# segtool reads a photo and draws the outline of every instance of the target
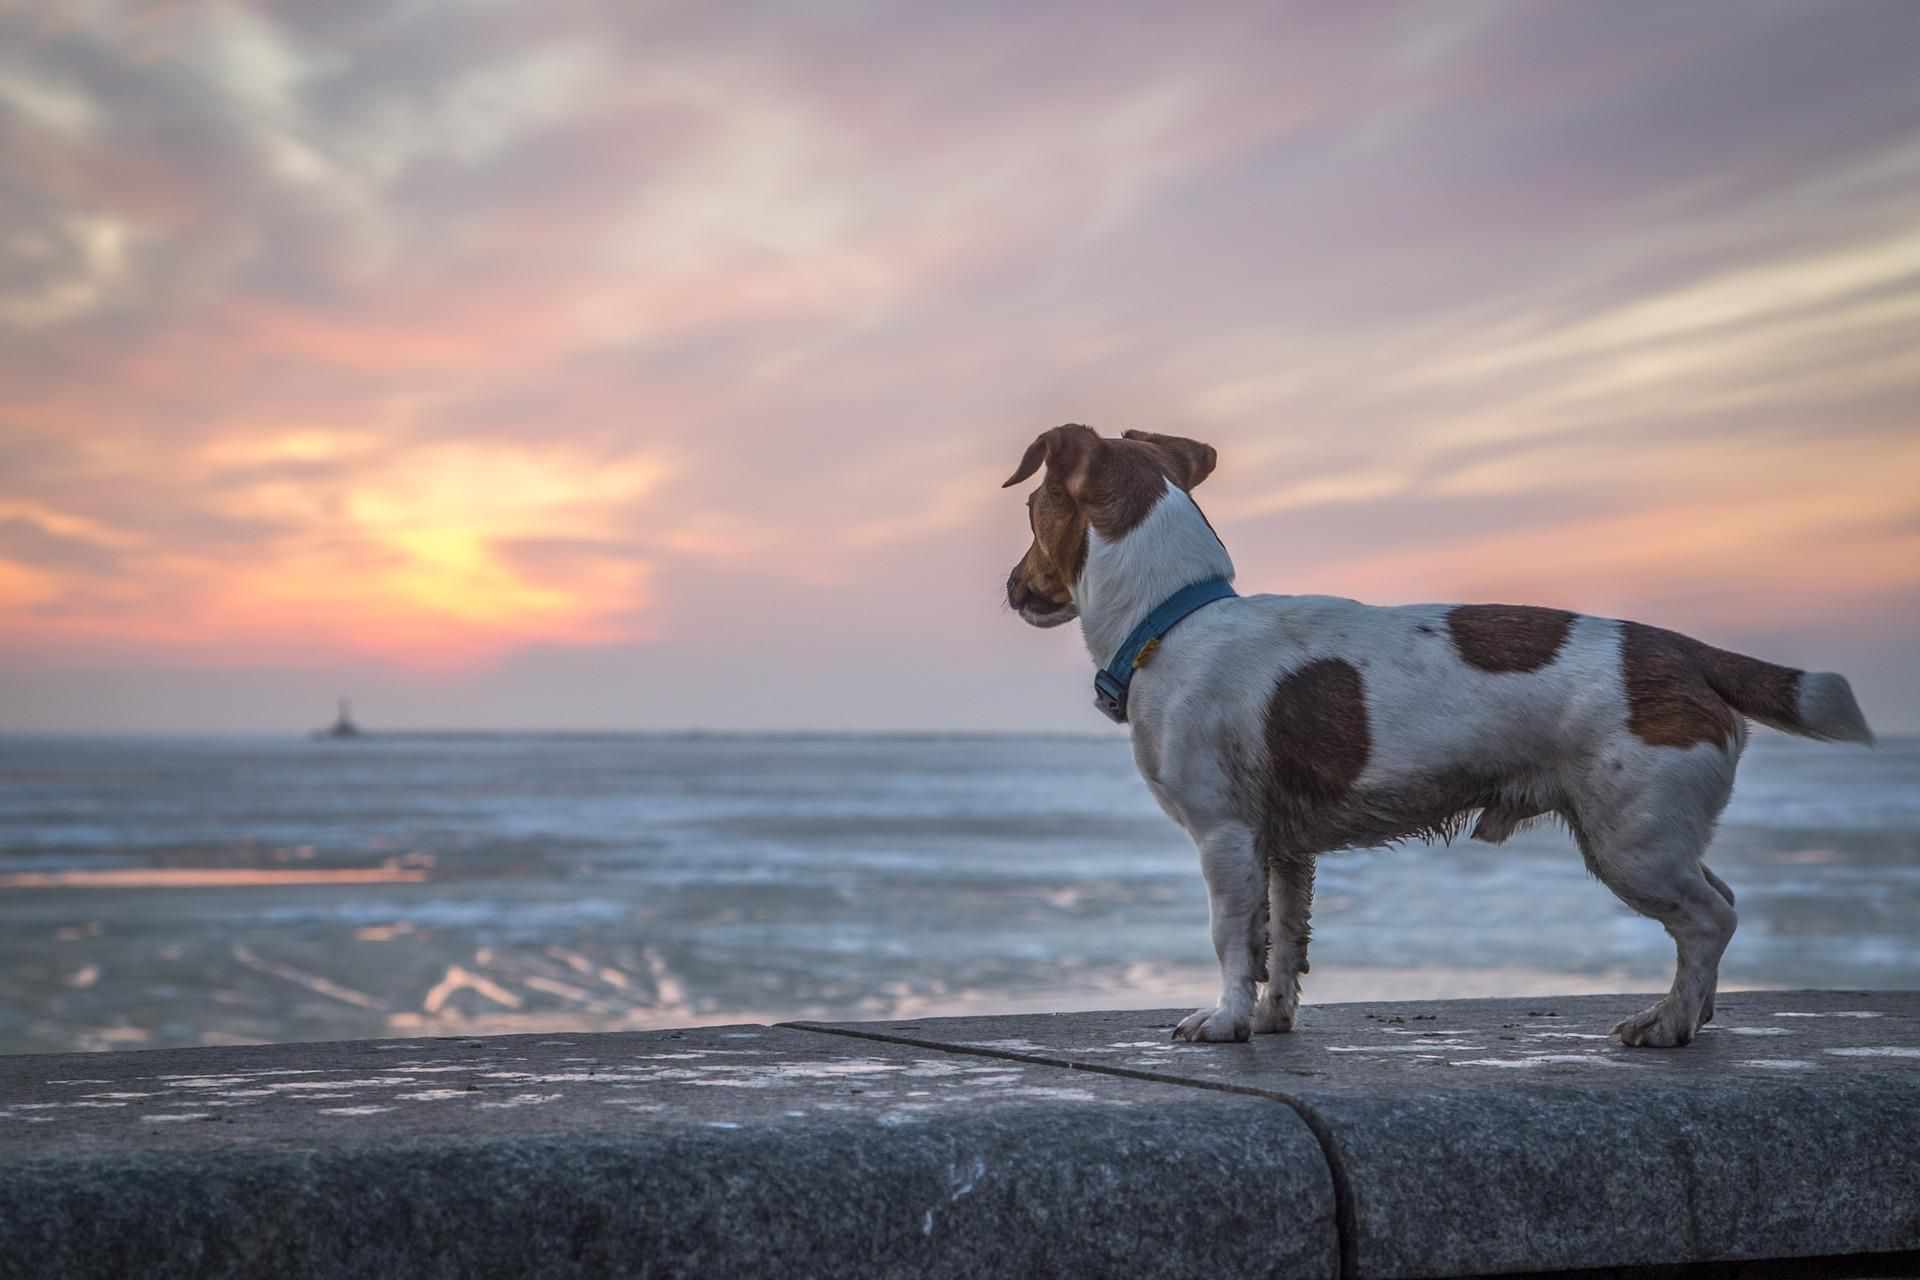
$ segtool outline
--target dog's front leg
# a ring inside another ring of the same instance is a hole
[[[1254,1015],[1253,1030],[1257,1034],[1291,1031],[1296,1017],[1300,993],[1299,975],[1308,971],[1308,951],[1315,862],[1313,855],[1288,853],[1271,856],[1267,868],[1268,916],[1269,920],[1267,986]]]
[[[1255,850],[1253,832],[1241,823],[1222,823],[1199,835],[1196,842],[1209,895],[1212,942],[1221,968],[1221,990],[1217,1007],[1198,1010],[1179,1024],[1172,1037],[1192,1041],[1246,1041],[1250,1035],[1255,983],[1248,938],[1253,919],[1265,899],[1265,873]]]

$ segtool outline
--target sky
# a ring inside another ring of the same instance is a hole
[[[1409,601],[1523,601],[1651,622],[1780,662],[1846,672],[1880,731],[1920,731],[1920,4],[1820,2],[1272,5],[819,3],[0,2],[0,731],[299,731],[326,722],[344,692],[369,728],[1101,730],[1077,628],[1032,632],[1003,608],[1003,578],[1028,541],[1021,495],[998,487],[1035,433],[1065,421],[1184,434],[1216,445],[1220,468],[1196,494],[1237,561],[1240,589]]]

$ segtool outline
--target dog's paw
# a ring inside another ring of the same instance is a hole
[[[1253,1016],[1251,1029],[1254,1034],[1286,1033],[1292,1031],[1297,1015],[1297,1006],[1282,1006],[1263,1000],[1256,1008]]]
[[[1173,1039],[1194,1042],[1244,1042],[1250,1038],[1251,1030],[1250,1019],[1244,1014],[1237,1016],[1221,1007],[1199,1009],[1184,1019],[1171,1034]]]
[[[1300,985],[1296,975],[1288,975],[1278,983],[1271,983],[1259,989],[1252,1020],[1253,1034],[1285,1033],[1291,1031],[1296,1022],[1300,996]]]
[[[1662,1048],[1684,1046],[1690,1042],[1697,1029],[1691,1020],[1677,1011],[1664,999],[1656,1005],[1617,1024],[1611,1031],[1627,1046]]]

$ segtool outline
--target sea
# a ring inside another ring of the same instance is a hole
[[[891,735],[415,735],[337,741],[284,737],[0,737],[0,1053],[382,1037],[1211,1004],[1216,987],[1204,891],[1192,847],[1151,801],[1123,737]],[[1663,990],[1672,975],[1672,943],[1591,879],[1566,834],[1544,826],[1496,847],[1465,840],[1336,854],[1321,859],[1306,1004],[1333,1001]],[[1723,988],[1920,988],[1920,738],[1885,741],[1878,750],[1810,744],[1757,730],[1709,861],[1738,892],[1741,926],[1723,965]]]

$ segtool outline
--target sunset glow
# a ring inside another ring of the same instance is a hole
[[[1785,662],[1846,670],[1884,732],[1920,725],[1920,83],[1915,5],[1367,5],[1179,16],[1159,7],[553,5],[545,7],[85,3],[0,6],[0,728],[307,728],[346,689],[377,723],[501,727],[1101,727],[1084,707],[1078,638],[1029,633],[1001,609],[996,586],[1026,541],[1019,502],[997,486],[1037,430],[1068,420],[1194,435],[1219,447],[1220,469],[1197,495],[1235,555],[1242,590],[1340,593],[1374,601],[1521,600],[1652,621]]]

